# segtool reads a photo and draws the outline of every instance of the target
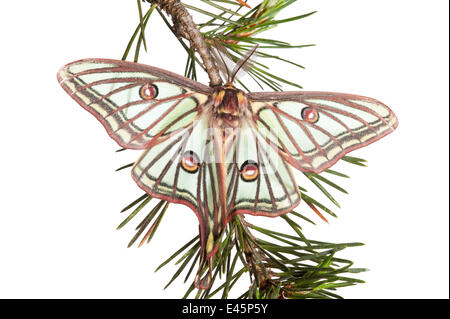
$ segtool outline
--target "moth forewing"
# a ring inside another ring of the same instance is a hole
[[[268,127],[278,127],[280,133],[276,141],[270,140],[280,152],[284,159],[301,171],[319,173],[328,168],[349,152],[369,144],[392,132],[398,126],[398,121],[394,113],[385,105],[377,100],[361,96],[347,94],[327,92],[280,92],[268,93],[263,92],[247,94],[252,110],[256,112],[255,121],[257,127],[262,131],[267,130]]]

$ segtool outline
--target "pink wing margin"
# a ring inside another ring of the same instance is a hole
[[[137,63],[110,59],[84,59],[69,63],[61,68],[57,74],[58,81],[65,91],[79,104],[98,119],[105,128],[108,134],[112,138],[123,148],[138,149],[148,148],[152,140],[165,134],[165,131],[161,130],[155,134],[148,134],[161,119],[170,114],[179,111],[178,107],[187,109],[172,125],[185,121],[188,115],[199,111],[201,102],[211,93],[212,88],[165,70]],[[156,98],[151,101],[136,96],[141,88],[145,85],[152,85],[158,83],[170,84],[179,88],[178,92],[160,99]],[[143,124],[135,125],[145,116],[158,108],[165,111],[158,112],[159,117],[155,117]],[[129,100],[125,99],[119,100],[114,98],[128,92],[136,97]],[[127,111],[140,107],[140,111],[132,116],[127,116]],[[196,107],[186,107],[183,103],[188,99],[192,100]],[[166,131],[171,128],[167,126]]]
[[[255,125],[261,134],[272,147],[276,149],[283,158],[296,168],[304,172],[312,172],[319,173],[332,166],[340,159],[353,150],[369,145],[394,131],[398,125],[398,119],[389,107],[377,100],[363,96],[348,94],[328,92],[306,92],[299,92],[249,93],[248,98],[254,114]],[[305,120],[302,116],[303,110],[311,110],[317,113],[318,118],[317,122]],[[275,127],[279,133],[271,138],[267,131]]]

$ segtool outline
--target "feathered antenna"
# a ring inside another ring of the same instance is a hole
[[[219,70],[223,77],[227,79],[227,81],[231,78],[231,74],[230,70],[232,69],[232,65],[234,65],[234,63],[231,58],[226,49],[217,39],[212,39],[211,44],[210,50],[212,55],[214,56],[216,64]]]
[[[232,59],[227,50],[220,42],[214,39],[211,46],[211,50],[210,50],[216,61],[215,62],[219,69],[221,74],[226,78],[226,83],[233,83],[239,71],[243,70],[247,72],[251,69],[253,62],[250,58],[254,55],[259,45],[255,45],[251,50],[249,50],[236,64]]]
[[[259,45],[257,43],[252,49],[248,51],[244,57],[240,60],[238,62],[233,69],[233,70],[229,79],[228,80],[229,84],[233,82],[236,76],[241,69],[246,71],[250,70],[252,65],[253,65],[253,61],[250,58],[255,54],[257,50]]]

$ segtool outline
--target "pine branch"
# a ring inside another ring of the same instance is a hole
[[[361,243],[329,243],[308,239],[303,233],[298,220],[314,224],[312,220],[298,212],[294,211],[281,217],[292,229],[293,235],[263,228],[247,222],[243,215],[234,216],[224,231],[212,266],[213,274],[213,283],[220,282],[206,290],[197,290],[195,298],[210,298],[222,291],[221,298],[227,298],[238,280],[242,280],[242,274],[249,273],[251,284],[248,290],[240,294],[240,298],[341,298],[333,292],[338,288],[363,282],[360,280],[342,275],[347,273],[355,274],[366,270],[359,268],[352,268],[353,262],[334,256],[344,248],[361,246]],[[253,9],[241,14],[241,9],[247,7],[242,1],[220,0],[201,0],[204,4],[221,12],[216,14],[209,10],[182,3],[177,0],[145,0],[152,4],[145,15],[138,0],[139,22],[124,52],[123,59],[126,59],[135,43],[134,61],[138,60],[142,44],[146,48],[145,29],[153,11],[157,10],[172,33],[176,36],[188,54],[184,75],[196,79],[196,65],[200,65],[208,74],[211,86],[220,85],[221,81],[218,69],[210,52],[211,47],[217,40],[225,47],[232,60],[239,61],[256,42],[260,44],[259,48],[297,48],[306,46],[291,45],[280,40],[260,38],[255,35],[283,23],[290,23],[310,16],[313,12],[280,20],[275,19],[275,15],[296,1],[265,0]],[[155,270],[159,270],[179,256],[175,263],[179,267],[167,284],[165,289],[185,271],[184,282],[196,275],[192,272],[200,257],[200,241],[198,235],[183,245]],[[169,205],[167,202],[160,200],[151,208],[136,228],[136,233],[128,245],[131,246],[142,236],[139,247],[145,242],[150,243]],[[300,86],[269,72],[265,64],[259,62],[253,64],[249,71],[250,76],[260,85],[262,83],[275,90],[280,90],[282,83]],[[340,206],[326,186],[345,193],[345,189],[320,174],[304,174],[335,206]],[[117,228],[122,228],[132,219],[145,210],[152,199],[149,195],[144,194],[125,207],[122,212],[133,210]],[[335,217],[335,213],[319,201],[307,194],[305,188],[299,187],[303,200],[312,211],[326,222],[323,212]],[[302,69],[299,64],[259,50],[257,55],[263,58],[281,61]],[[205,23],[195,24],[186,8],[197,11],[209,18]],[[354,165],[365,166],[363,159],[345,156],[343,160]],[[338,171],[327,169],[327,174],[348,179],[348,176]],[[188,297],[196,290],[192,284],[187,290],[184,297]],[[166,12],[173,21],[171,25],[162,12]],[[133,162],[117,169],[118,171],[131,167]],[[244,87],[244,83],[238,81]]]
[[[191,44],[202,58],[203,64],[210,79],[210,86],[214,87],[220,85],[222,82],[219,72],[209,51],[202,35],[198,30],[189,13],[179,0],[146,0],[149,2],[157,5],[168,14],[171,16],[174,28],[178,36],[182,37],[190,41]]]

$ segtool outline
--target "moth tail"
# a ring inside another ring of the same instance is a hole
[[[198,271],[194,281],[194,286],[198,289],[204,290],[210,288],[212,284],[212,267],[211,269],[212,261],[213,257],[212,256],[207,259],[206,258],[201,262],[200,263]]]
[[[212,284],[212,269],[215,257],[218,249],[220,245],[220,236],[215,237],[211,232],[206,242],[201,248],[201,258],[199,264],[199,268],[196,275],[194,282],[194,286],[198,289],[206,290],[210,288]]]

